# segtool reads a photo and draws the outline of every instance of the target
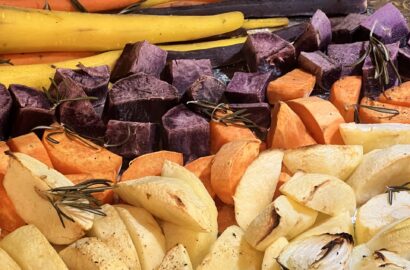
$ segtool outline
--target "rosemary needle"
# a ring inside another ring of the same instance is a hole
[[[394,194],[401,191],[410,191],[410,182],[407,182],[402,185],[398,186],[387,186],[387,190],[386,193],[388,193],[388,201],[391,206],[393,204]]]

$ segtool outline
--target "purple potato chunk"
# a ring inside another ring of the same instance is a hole
[[[13,100],[9,92],[4,85],[0,84],[0,140],[4,140],[7,139],[10,126],[10,118]]]
[[[179,101],[180,97],[177,89],[166,82],[160,80],[154,76],[141,73],[138,73],[117,81],[109,92],[108,107],[107,112],[105,112],[105,119],[111,119],[116,120],[138,122],[148,122],[159,123],[162,117],[171,107],[176,105]]]
[[[65,78],[69,77],[78,84],[84,91],[87,96],[97,97],[97,100],[90,100],[93,106],[98,115],[102,116],[108,93],[108,87],[110,76],[109,66],[86,67],[81,65],[80,64],[79,69],[74,70],[72,69],[65,69],[61,68],[57,69],[55,74],[54,79],[57,85]]]
[[[366,20],[368,15],[352,13],[345,17],[341,23],[335,26],[332,30],[332,41],[335,43],[351,43],[355,40],[357,39],[356,36],[360,28],[360,24]]]
[[[319,50],[315,52],[302,52],[299,57],[299,67],[316,76],[316,82],[319,87],[327,91],[329,90],[335,81],[341,77],[341,66],[339,65],[329,57]]]
[[[271,119],[271,109],[268,103],[243,103],[239,104],[229,104],[229,107],[234,111],[236,111],[246,109],[246,113],[249,113],[248,119],[252,121],[257,125],[266,129],[270,127]]]
[[[273,76],[277,77],[283,75],[294,67],[296,63],[295,49],[292,44],[271,32],[263,31],[264,32],[259,32],[249,35],[243,49],[245,59],[251,72],[268,72],[272,71]]]
[[[302,35],[305,31],[307,27],[308,23],[301,23],[294,25],[290,26],[280,29],[273,31],[273,33],[286,40],[289,42],[293,42]]]
[[[263,72],[251,73],[239,72],[235,72],[234,76],[228,85],[226,90],[225,95],[229,102],[234,103],[257,103],[264,102],[266,98],[266,89],[269,82],[272,78],[271,72],[261,73]]]
[[[151,123],[128,122],[124,121],[110,120],[107,125],[107,129],[105,134],[105,138],[108,144],[114,145],[117,144],[122,144],[115,147],[108,147],[109,150],[121,156],[125,159],[130,160],[144,154],[153,152],[158,150],[159,132],[159,124]]]
[[[167,57],[167,52],[154,45],[153,45],[146,41],[130,44],[126,44],[122,53],[115,65],[111,74],[111,82],[115,82],[132,74],[143,73],[154,76],[159,78],[160,75],[165,66]]]
[[[374,78],[375,72],[375,66],[372,59],[370,55],[365,59],[362,69],[363,82],[364,96],[372,98],[379,96],[383,89],[382,88],[379,83],[379,80]],[[400,41],[395,43],[386,45],[386,46],[389,51],[392,62],[398,68],[398,58]],[[383,87],[387,89],[392,87],[398,85],[398,78],[395,73],[393,68],[388,64],[389,83]]]
[[[220,101],[226,89],[226,85],[222,82],[214,77],[205,75],[202,75],[193,83],[186,93],[189,100],[200,101],[205,101],[216,104]]]
[[[406,38],[409,33],[409,29],[405,18],[401,12],[392,3],[388,3],[377,10],[372,15],[368,17],[361,23],[361,27],[369,34],[374,26],[374,35],[380,39],[383,43],[388,44],[396,42]]]
[[[318,50],[325,50],[330,43],[332,39],[332,34],[331,23],[329,19],[323,11],[317,10],[311,19],[310,23],[308,24],[306,29],[303,35],[302,35],[295,41],[294,45],[298,53],[303,51],[308,52],[312,52]]]
[[[162,118],[162,123],[164,131],[163,142],[164,149],[183,153],[185,162],[191,161],[200,157],[205,156],[210,154],[210,129],[208,121],[204,118],[188,109],[186,106],[181,104],[169,110]]]
[[[54,112],[52,109],[52,105],[43,92],[23,85],[12,84],[8,88],[13,99],[12,124],[11,136],[14,137],[28,133],[35,127],[45,125],[47,126],[53,123],[54,117]]]
[[[105,125],[101,118],[97,113],[89,100],[79,100],[75,101],[67,101],[62,103],[58,108],[57,113],[60,123],[65,124],[79,134],[92,137],[96,137],[103,136],[105,131]],[[58,91],[65,94],[65,99],[71,99],[87,97],[80,85],[67,76],[58,86]]]
[[[406,81],[410,79],[410,47],[404,47],[399,49],[398,62],[399,71],[402,76],[405,77]]]
[[[200,76],[205,75],[212,76],[212,67],[210,59],[201,59],[197,60],[191,59],[180,59],[178,60],[174,60],[170,62],[168,71],[169,81],[172,85],[177,88],[181,97],[182,97],[188,89]]]
[[[365,52],[368,45],[368,42],[355,42],[357,43],[339,44],[330,44],[328,47],[328,56],[335,62],[340,65],[342,70],[341,72],[341,76],[357,75],[361,75],[363,63],[355,66],[354,65]]]

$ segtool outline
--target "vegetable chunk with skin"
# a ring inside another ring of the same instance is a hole
[[[359,118],[361,123],[368,124],[385,123],[389,123],[393,124],[396,123],[406,124],[410,124],[410,108],[408,107],[400,106],[392,104],[380,102],[366,97],[364,97],[360,103],[362,106],[359,110]],[[363,106],[367,106],[381,108],[382,111],[384,107],[387,111],[386,112],[373,110]]]
[[[228,107],[234,111],[242,110],[245,109],[248,114],[247,119],[251,120],[252,121],[258,126],[262,128],[269,128],[271,121],[270,111],[270,107],[268,103],[234,103],[236,104],[231,103]]]
[[[229,83],[226,90],[225,95],[231,103],[259,103],[265,101],[266,92],[266,88],[272,74],[271,72],[261,73],[263,72],[251,73],[239,72],[235,72],[234,76]]]
[[[225,84],[217,78],[211,76],[205,75],[201,75],[187,90],[186,94],[189,100],[200,101],[206,101],[214,104],[218,104],[222,98],[225,92],[226,88]]]
[[[339,44],[348,43],[352,43],[357,37],[358,32],[359,34],[360,25],[363,21],[367,19],[367,15],[364,14],[352,13],[344,17],[344,18],[341,22],[332,29],[332,41]]]
[[[337,108],[344,119],[346,123],[354,122],[354,116],[355,110],[354,106],[358,103],[362,86],[362,78],[359,76],[347,76],[342,78],[334,83],[331,89],[329,100]]]
[[[10,120],[12,104],[12,99],[10,93],[5,87],[4,85],[0,84],[0,101],[1,99],[0,108],[0,140],[5,140],[8,136]]]

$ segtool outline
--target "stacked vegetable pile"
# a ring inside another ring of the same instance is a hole
[[[12,59],[0,68],[0,170],[0,269],[345,269],[410,269],[410,202],[409,183],[410,169],[409,82],[403,82],[407,77],[409,57],[408,27],[405,19],[392,4],[387,4],[371,15],[351,14],[333,24],[324,12],[317,10],[309,22],[274,31],[266,30],[249,32],[247,36],[187,44],[152,45],[156,43],[187,41],[224,35],[245,25],[240,11],[201,17],[159,17],[152,15],[128,16],[40,11],[0,7],[0,22],[2,53],[58,52],[69,49],[85,54],[113,50],[85,58],[51,64],[9,65]],[[21,19],[27,15],[32,22],[32,32],[22,32]],[[142,20],[149,20],[153,24],[135,32],[133,24],[139,25]],[[91,18],[96,24],[84,29],[83,22]]]

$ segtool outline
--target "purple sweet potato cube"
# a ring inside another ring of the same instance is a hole
[[[252,121],[257,125],[266,129],[270,127],[271,119],[271,109],[269,104],[267,103],[241,103],[239,104],[229,104],[229,107],[234,111],[236,111],[246,109],[246,113],[249,113],[248,119]]]
[[[191,59],[180,59],[178,60],[174,60],[169,63],[169,71],[168,69],[169,77],[169,81],[173,86],[177,88],[182,97],[188,89],[199,77],[203,75],[212,76],[212,67],[210,59],[201,59],[197,60]]]
[[[293,42],[304,33],[308,25],[308,23],[301,23],[289,26],[273,31],[273,33],[286,40],[290,42]]]
[[[381,87],[379,83],[379,80],[374,78],[375,72],[375,66],[372,60],[371,56],[368,56],[364,62],[362,69],[363,83],[364,92],[365,96],[370,97],[375,97],[379,96],[382,91]],[[398,60],[399,48],[400,42],[390,44],[386,45],[386,46],[390,53],[390,56],[394,65],[397,67],[398,65]],[[385,85],[385,89],[398,85],[398,79],[392,67],[389,64],[388,68],[389,80],[389,84]]]
[[[13,112],[12,119],[13,121],[11,133],[13,137],[22,135],[30,132],[32,128],[42,125],[50,125],[54,119],[54,113],[51,109],[52,105],[47,98],[44,92],[22,85],[13,84],[9,86],[9,90],[13,99]]]
[[[410,78],[410,47],[404,47],[399,49],[398,62],[399,71],[402,76],[408,79]]]
[[[107,129],[105,134],[105,138],[108,144],[114,145],[117,144],[122,144],[119,146],[107,148],[113,152],[121,156],[125,159],[130,160],[144,154],[153,152],[158,150],[159,132],[159,124],[151,123],[130,122],[124,121],[110,120],[107,125]]]
[[[0,141],[4,140],[8,137],[8,133],[10,128],[10,119],[12,104],[12,98],[9,92],[4,85],[0,84]]]
[[[361,27],[365,29],[369,34],[374,26],[374,35],[378,37],[381,41],[387,44],[393,43],[401,40],[404,38],[406,38],[409,33],[409,29],[405,18],[398,8],[396,8],[392,3],[388,3],[377,10],[375,13],[368,17],[361,23]]]
[[[302,52],[299,57],[298,62],[299,60],[299,67],[316,76],[316,82],[320,87],[324,89],[329,90],[335,81],[341,77],[341,66],[339,65],[324,53],[320,51],[314,52]]]
[[[220,101],[226,89],[226,85],[221,81],[214,77],[206,75],[201,75],[189,88],[186,93],[189,100],[200,101],[205,101],[216,104]]]
[[[365,52],[366,48],[367,48],[368,44],[367,42],[355,42],[357,43],[339,44],[330,44],[328,47],[328,56],[336,63],[341,66],[342,70],[341,75],[343,76],[356,75],[360,75],[362,71],[362,64],[353,66]]]
[[[146,41],[130,44],[126,44],[122,53],[115,65],[111,74],[111,81],[115,82],[132,74],[140,73],[140,72],[160,78],[159,77],[165,66],[167,57],[167,52],[154,45],[151,44]]]
[[[154,76],[141,73],[138,73],[117,81],[109,92],[108,109],[105,116],[105,119],[109,119],[125,121],[140,122],[150,122],[159,123],[164,113],[179,102],[179,94],[177,89],[166,82],[160,80]]]
[[[84,135],[94,137],[104,136],[105,126],[99,114],[98,115],[90,101],[91,100],[79,100],[77,101],[70,101],[64,102],[58,107],[57,114],[60,123],[64,124],[71,128],[78,133]],[[85,97],[87,96],[80,85],[70,78],[68,77],[63,79],[58,86],[58,91],[61,93],[65,93],[65,98],[70,99]]]
[[[210,155],[210,129],[208,121],[204,118],[188,109],[186,106],[181,104],[169,110],[162,118],[162,123],[164,131],[163,142],[164,149],[183,153],[185,162],[188,162],[202,156]]]
[[[266,93],[266,89],[269,82],[272,78],[271,72],[262,73],[262,72],[251,73],[239,72],[235,72],[234,76],[228,85],[225,94],[229,102],[234,103],[259,103],[265,101]]]
[[[355,36],[359,29],[362,22],[367,19],[368,16],[363,14],[352,13],[345,17],[340,24],[336,25],[332,30],[332,41],[335,43],[343,44],[344,43],[351,43],[355,40]]]
[[[293,68],[296,63],[296,58],[295,49],[292,44],[271,32],[263,31],[249,35],[243,49],[245,59],[251,72],[267,72],[272,71],[273,76],[277,77],[282,75]]]
[[[57,85],[65,78],[69,77],[78,84],[83,90],[87,96],[97,97],[97,100],[90,100],[93,106],[98,115],[102,115],[108,93],[108,87],[110,76],[110,72],[109,67],[105,65],[101,66],[93,67],[87,67],[80,65],[78,69],[68,69],[58,68],[55,74],[54,79]]]

